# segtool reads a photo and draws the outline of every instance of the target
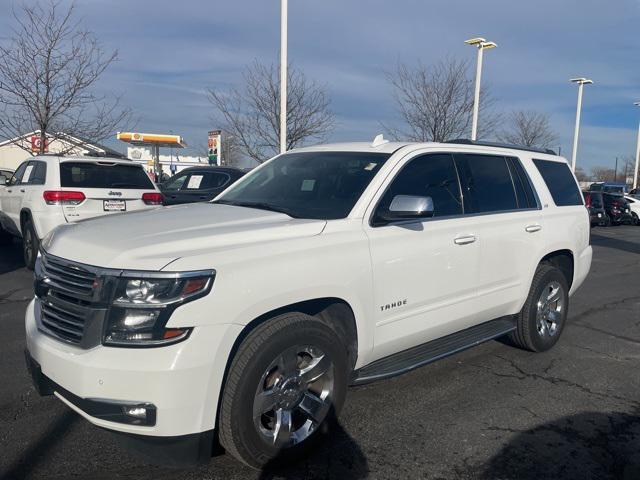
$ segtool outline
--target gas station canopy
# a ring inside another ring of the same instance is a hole
[[[155,134],[128,132],[117,132],[117,139],[124,142],[139,146],[173,147],[174,148],[184,148],[187,146],[183,139],[180,135]]]

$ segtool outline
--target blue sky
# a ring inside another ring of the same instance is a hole
[[[336,127],[328,140],[371,140],[380,130],[380,123],[393,123],[395,116],[391,90],[383,74],[399,61],[431,63],[447,57],[475,60],[475,51],[462,42],[468,37],[483,36],[498,43],[499,47],[486,53],[483,79],[490,87],[500,110],[535,109],[549,113],[564,156],[570,156],[577,92],[567,79],[578,76],[589,76],[596,84],[585,89],[578,163],[588,168],[595,165],[613,166],[616,156],[633,156],[640,110],[631,104],[640,99],[640,52],[637,30],[640,20],[640,0],[489,0],[479,1],[455,0],[289,0],[289,58],[310,77],[327,86],[336,118]],[[109,69],[98,86],[103,92],[121,94],[139,117],[138,131],[181,133],[191,146],[204,145],[208,129],[216,128],[215,113],[206,98],[205,88],[227,89],[239,83],[243,68],[256,59],[267,63],[279,61],[279,0],[220,1],[216,0],[185,0],[181,2],[161,0],[76,0],[78,13],[108,48],[119,50],[119,61]],[[5,35],[10,25],[11,0],[0,1],[0,35]]]

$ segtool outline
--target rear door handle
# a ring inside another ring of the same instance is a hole
[[[542,226],[538,224],[533,224],[525,227],[525,231],[529,233],[532,233],[540,231],[542,228]]]
[[[454,239],[454,243],[458,245],[466,245],[472,243],[476,241],[476,239],[475,235],[466,235],[462,236],[459,236]]]
[[[25,193],[25,189],[20,189],[20,191],[21,193]]]

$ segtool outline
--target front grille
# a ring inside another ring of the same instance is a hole
[[[74,297],[78,296],[88,299],[92,298],[94,283],[97,279],[95,274],[79,266],[60,259],[54,259],[49,256],[44,255],[42,265],[44,274],[47,278],[46,282],[55,290],[63,294]]]
[[[36,294],[40,301],[40,327],[44,332],[70,343],[81,344],[86,331],[86,325],[95,310],[92,306],[94,295],[94,290],[97,284],[97,275],[88,269],[68,261],[44,254],[41,258],[39,268],[36,269]]]

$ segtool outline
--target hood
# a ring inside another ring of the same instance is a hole
[[[323,220],[294,219],[284,214],[251,208],[209,203],[196,203],[106,216],[60,226],[48,237],[43,240],[43,248],[50,254],[80,263],[103,267],[148,270],[159,270],[177,258],[256,243],[319,235],[327,223]]]

